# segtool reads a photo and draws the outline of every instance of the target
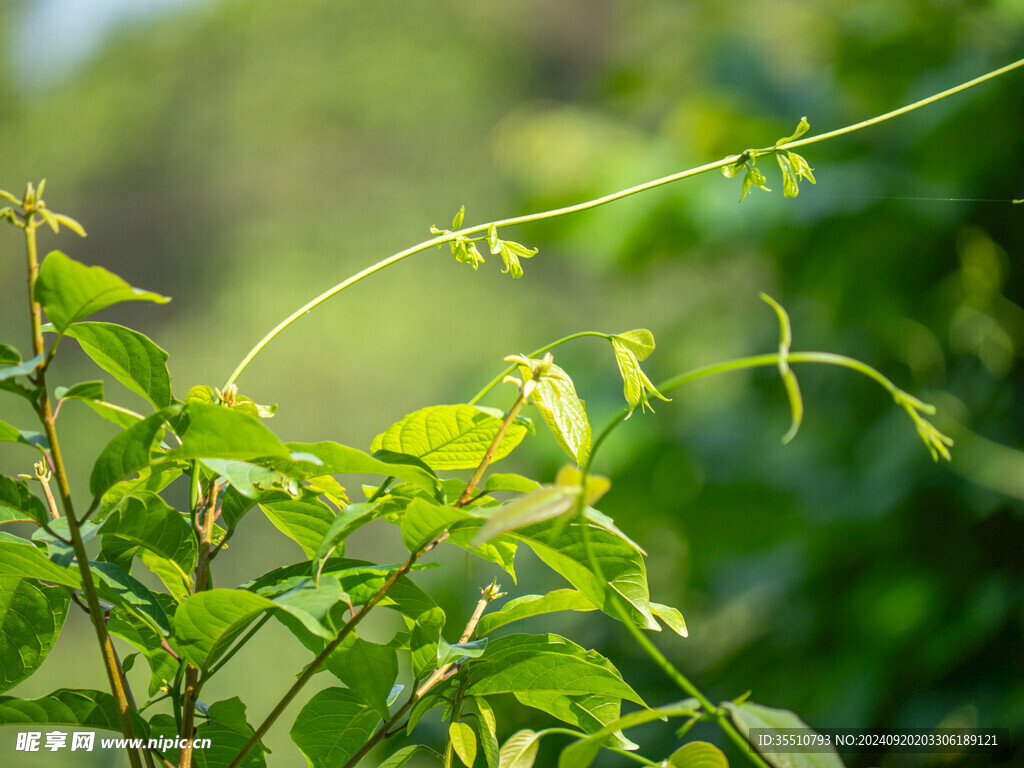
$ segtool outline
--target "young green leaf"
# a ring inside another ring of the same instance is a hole
[[[490,705],[484,697],[471,697],[477,711],[477,729],[481,746],[485,759],[488,768],[498,768],[500,759],[499,754],[499,745],[497,739],[497,725],[495,713]]]
[[[113,304],[128,301],[149,301],[159,303],[169,302],[169,298],[133,287],[119,277],[101,267],[88,267],[68,257],[59,251],[52,251],[42,262],[35,288],[35,300],[42,304],[48,318],[59,334],[69,325]]]
[[[510,736],[502,746],[499,753],[499,768],[532,768],[534,764],[539,747],[539,740],[543,734],[527,729],[523,729]]]
[[[319,768],[341,768],[370,738],[381,717],[353,691],[339,688],[327,688],[314,695],[301,710],[290,732],[290,736],[312,766]]]
[[[793,134],[787,137],[781,138],[776,142],[775,147],[779,147],[796,140],[802,136],[809,130],[810,126],[806,116],[801,118]]]
[[[141,333],[115,324],[89,321],[76,323],[66,328],[64,334],[76,339],[85,353],[101,368],[130,390],[145,398],[158,409],[170,406],[173,401],[170,378],[166,365],[168,356],[166,352]]]
[[[44,661],[58,638],[67,615],[70,599],[69,591],[62,587],[45,585],[38,581],[14,576],[0,576],[0,692],[6,691],[33,674]]]
[[[636,352],[636,348],[647,349],[641,345],[629,343],[614,335],[610,340],[614,351],[616,362],[624,383],[624,395],[628,408],[627,419],[631,416],[636,407],[640,406],[642,411],[649,408],[653,411],[648,399],[648,393],[666,402],[670,400],[660,393],[643,371],[639,362],[640,358]],[[648,353],[653,347],[653,337],[651,337],[651,344]]]
[[[670,606],[657,603],[651,602],[650,607],[653,614],[659,618],[675,632],[682,637],[688,637],[688,631],[683,616],[679,610]]]
[[[468,768],[472,768],[477,752],[477,743],[474,731],[466,722],[452,722],[449,727],[449,739],[455,752],[463,764]]]
[[[767,707],[750,702],[739,704],[732,702],[726,702],[721,705],[727,710],[740,733],[744,738],[750,741],[749,732],[751,728],[797,729],[813,732],[807,724],[795,714],[788,710]],[[761,755],[766,761],[777,768],[843,768],[843,763],[833,746],[820,752],[808,753],[786,753],[766,752]]]
[[[577,395],[571,378],[563,369],[552,363],[549,355],[540,361],[518,356],[506,359],[519,364],[519,370],[529,393],[530,402],[538,407],[545,421],[559,444],[580,467],[585,466],[591,447],[591,430],[584,403]]]
[[[687,744],[673,752],[666,762],[666,768],[730,768],[727,759],[722,751],[714,745],[707,742],[695,741]]]
[[[402,768],[418,751],[425,751],[434,754],[429,748],[423,745],[410,745],[398,750],[382,762],[378,764],[377,768]]]
[[[639,710],[612,721],[583,739],[572,743],[561,751],[557,768],[588,768],[597,755],[603,743],[617,733],[627,729],[657,720],[665,720],[671,717],[696,716],[700,706],[695,698],[686,700],[656,708]]]
[[[481,489],[487,493],[504,491],[511,492],[526,493],[541,487],[537,481],[512,473],[497,473],[488,476]]]
[[[493,410],[470,405],[460,404],[427,407],[408,414],[374,439],[370,447],[371,452],[386,450],[418,457],[433,470],[474,469],[480,464],[501,426],[504,414],[496,415]],[[513,420],[491,459],[491,463],[505,457],[522,441],[530,427],[524,420]]]

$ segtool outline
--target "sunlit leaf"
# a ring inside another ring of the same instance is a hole
[[[145,398],[157,408],[165,408],[171,405],[173,400],[169,375],[166,365],[167,353],[141,333],[116,324],[97,322],[78,322],[65,329],[66,335],[76,339],[86,354],[100,367],[129,389]]]
[[[169,298],[133,287],[119,277],[101,267],[89,267],[71,259],[59,251],[53,251],[46,256],[40,267],[34,295],[36,300],[42,304],[48,318],[58,332],[62,332],[67,326],[115,303],[144,300],[159,303],[167,303]]]

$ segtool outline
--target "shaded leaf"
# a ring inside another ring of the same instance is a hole
[[[110,694],[93,690],[64,688],[35,699],[28,700],[11,697],[0,697],[0,725],[73,725],[115,731],[120,731],[120,723],[116,701]],[[130,712],[136,736],[144,736],[148,731],[147,724],[134,712]]]
[[[90,490],[94,497],[101,497],[118,482],[132,474],[148,468],[152,462],[152,452],[154,444],[169,420],[181,413],[181,405],[174,405],[156,412],[115,436],[103,450],[94,464],[90,478]]]
[[[81,577],[78,569],[59,566],[50,561],[42,550],[22,538],[0,531],[0,576],[13,576],[37,579],[75,588],[81,588]]]
[[[386,646],[378,645],[356,637],[355,633],[351,633],[328,658],[326,662],[327,668],[354,692],[382,718],[387,718],[389,713],[388,699],[398,672],[398,658],[395,650]]]
[[[436,477],[431,473],[415,465],[399,463],[391,463],[374,458],[360,450],[329,441],[316,443],[288,443],[287,447],[293,451],[308,453],[318,457],[323,463],[320,474],[356,473],[398,477],[432,493],[436,490],[438,483]]]
[[[290,732],[291,737],[310,763],[317,768],[341,768],[371,737],[380,717],[375,711],[364,703],[354,692],[339,688],[327,688],[314,695],[301,710]]]
[[[49,515],[41,500],[31,493],[26,482],[0,475],[0,524],[11,522],[29,522],[40,525],[48,520]]]
[[[68,590],[62,587],[45,585],[35,580],[11,576],[0,576],[0,692],[8,690],[33,674],[43,662],[54,645],[66,619],[70,598]]]

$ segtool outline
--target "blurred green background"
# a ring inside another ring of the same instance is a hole
[[[495,256],[474,273],[444,250],[422,253],[342,294],[289,329],[243,375],[240,389],[258,401],[282,404],[272,426],[285,440],[336,440],[363,448],[392,421],[425,404],[464,401],[503,366],[502,360],[578,330],[652,329],[660,346],[644,366],[655,382],[704,363],[776,349],[778,325],[757,292],[773,294],[792,314],[796,349],[827,349],[861,358],[940,409],[937,425],[958,439],[952,464],[933,464],[906,417],[874,383],[837,369],[800,368],[808,415],[795,442],[781,446],[789,415],[777,374],[769,370],[694,384],[618,430],[595,467],[614,481],[601,507],[648,550],[652,598],[681,607],[691,630],[687,641],[663,632],[657,644],[716,701],[752,690],[755,702],[793,709],[814,726],[871,728],[952,725],[1010,728],[1012,740],[996,755],[851,757],[850,766],[1024,765],[1024,397],[1024,209],[1008,202],[1024,195],[1024,74],[1019,72],[898,120],[806,150],[819,183],[784,201],[775,164],[765,164],[770,188],[737,205],[740,182],[709,174],[580,215],[507,232],[540,250],[519,282],[500,274]],[[468,224],[563,205],[774,141],[807,115],[814,133],[870,117],[1006,64],[1024,52],[1024,9],[1017,0],[778,0],[632,3],[621,0],[485,3],[43,0],[6,0],[0,7],[0,187],[19,192],[27,180],[47,177],[49,206],[83,221],[90,237],[42,235],[44,244],[174,298],[169,306],[123,305],[100,317],[138,327],[167,349],[177,397],[197,383],[219,385],[261,334],[301,303],[364,266],[426,237],[466,203]],[[210,701],[240,695],[260,721],[309,657],[285,631],[270,624],[204,693]],[[535,624],[605,652],[650,704],[681,697],[608,617],[576,614]],[[91,632],[77,610],[44,667],[11,693],[28,698],[62,686],[106,688]],[[598,428],[621,406],[621,384],[605,342],[589,338],[558,350]],[[254,514],[217,564],[216,583],[226,587],[302,556],[299,548]],[[456,636],[493,569],[457,553],[440,553],[452,567],[423,574],[422,583],[440,594]],[[28,348],[21,241],[10,231],[0,233],[0,324],[5,342]],[[81,485],[112,426],[72,404],[60,417],[75,483]],[[120,766],[115,753],[26,755],[14,752],[15,727],[0,733],[0,763],[11,766]],[[541,434],[501,466],[550,479],[564,460],[549,435]],[[349,554],[388,563],[402,556],[397,532],[382,526],[355,536]],[[273,767],[304,764],[286,733],[309,688],[268,739]],[[70,343],[49,379],[57,386],[99,377]],[[670,727],[657,724],[636,731],[644,755],[661,760],[678,745]],[[561,585],[523,552],[513,596]],[[546,720],[508,701],[499,708],[499,737]],[[30,472],[25,452],[0,452],[0,472]],[[28,424],[30,416],[10,396],[1,403],[5,421]],[[392,628],[385,617],[368,629],[370,640]],[[147,671],[141,661],[131,677],[144,693]],[[721,743],[717,731],[701,726],[694,734]],[[537,764],[553,765],[553,738]],[[436,716],[426,736],[442,743]],[[486,402],[508,405],[500,389]]]

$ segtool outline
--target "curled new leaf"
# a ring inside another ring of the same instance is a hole
[[[654,348],[653,335],[645,329],[641,329],[610,337],[617,364],[624,383],[624,395],[629,409],[626,418],[630,417],[638,405],[644,410],[651,407],[648,398],[648,393],[664,401],[670,400],[659,392],[640,367],[639,361],[648,355]]]
[[[497,237],[496,225],[492,224],[489,229],[488,240],[491,254],[501,255],[505,267],[501,272],[509,274],[514,278],[520,278],[524,275],[519,259],[524,258],[530,258],[538,252],[537,248],[531,249],[517,242],[502,240]]]
[[[776,147],[780,147],[790,142],[797,140],[809,130],[810,126],[806,117],[802,117],[797,127],[792,135],[778,140],[775,145]]]
[[[781,151],[775,154],[783,174],[784,190],[784,197],[793,198],[797,196],[799,192],[798,180],[802,178],[806,179],[814,185],[816,182],[811,168],[805,158],[793,152]]]

